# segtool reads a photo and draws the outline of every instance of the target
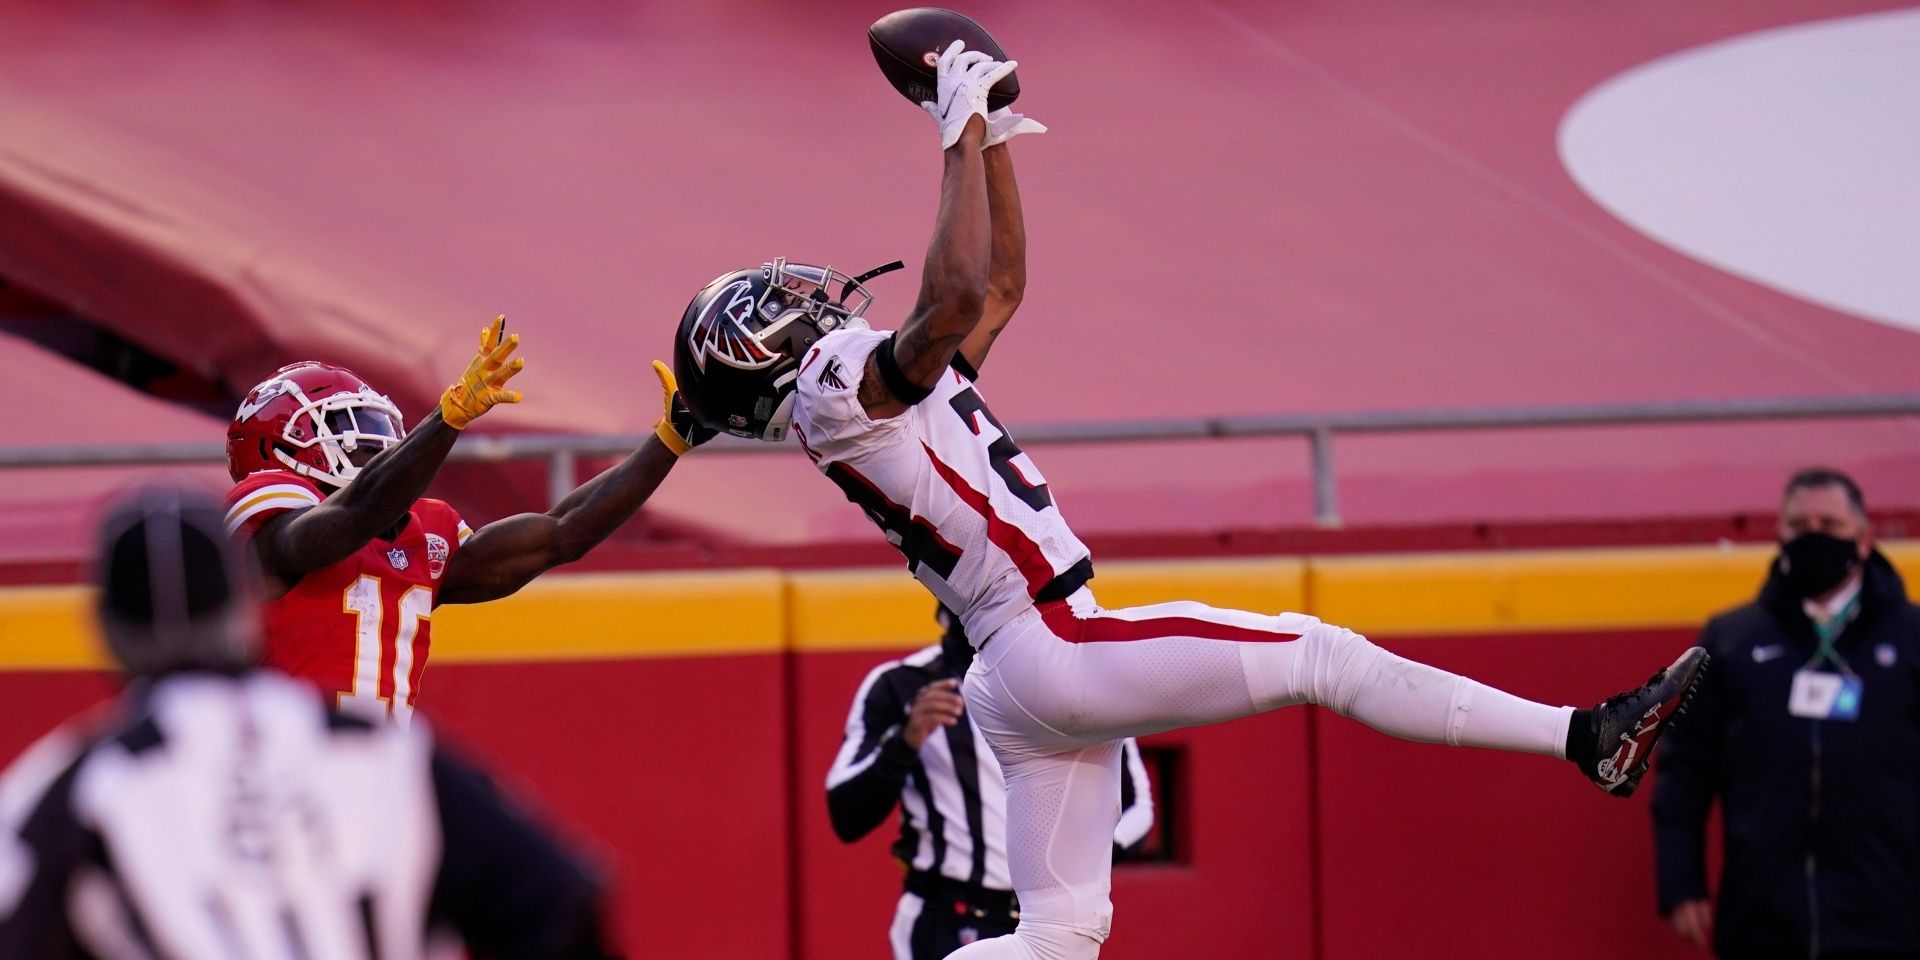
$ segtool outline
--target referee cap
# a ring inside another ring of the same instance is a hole
[[[101,525],[95,572],[98,616],[109,650],[127,674],[137,677],[190,669],[236,672],[255,666],[259,656],[259,609],[252,572],[224,533],[221,504],[204,494],[177,487],[156,486],[139,489],[113,504]]]

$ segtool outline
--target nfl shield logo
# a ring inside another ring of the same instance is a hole
[[[1895,647],[1889,643],[1881,643],[1875,647],[1875,661],[1883,668],[1890,668],[1894,666],[1897,656]]]
[[[394,548],[388,551],[387,555],[393,570],[402,571],[408,569],[410,562],[404,549]]]

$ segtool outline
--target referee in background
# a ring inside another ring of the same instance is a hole
[[[1019,917],[1006,857],[1006,793],[1002,773],[985,740],[969,721],[958,688],[975,654],[956,616],[941,606],[936,615],[944,630],[941,642],[872,669],[855,694],[842,746],[827,777],[827,800],[832,825],[842,842],[853,843],[875,830],[898,803],[903,813],[893,855],[906,870],[905,886],[889,934],[894,960],[937,960],[976,940],[1012,934]],[[1116,800],[1115,859],[1137,852],[1151,830],[1154,813],[1148,778],[1136,742],[1124,740],[1122,789]]]
[[[180,960],[415,960],[462,941],[477,959],[534,960],[611,957],[602,933],[600,884],[548,836],[505,804],[485,777],[439,751],[424,726],[374,725],[333,712],[303,684],[257,669],[261,617],[253,575],[230,545],[217,501],[172,490],[149,490],[119,506],[104,525],[97,569],[99,625],[129,684],[117,700],[39,741],[0,778],[0,959],[137,958]]]

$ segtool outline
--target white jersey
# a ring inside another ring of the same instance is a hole
[[[857,393],[872,351],[891,334],[854,326],[825,336],[805,356],[799,369],[793,424],[795,434],[817,466],[863,509],[907,559],[910,571],[944,604],[957,613],[976,646],[1038,600],[1062,599],[1092,576],[1088,550],[1068,527],[1043,476],[989,411],[973,383],[956,370],[948,371],[925,399],[897,417],[874,421],[863,410]]]

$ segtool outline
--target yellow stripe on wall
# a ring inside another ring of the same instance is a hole
[[[792,649],[799,651],[854,650],[877,649],[896,650],[932,642],[940,636],[935,619],[936,601],[903,567],[792,573],[787,578],[788,619],[786,632]]]
[[[1714,614],[1755,599],[1777,548],[1763,544],[1742,545],[1389,555],[1315,558],[1308,564],[1307,583],[1311,614],[1360,632],[1389,636],[1624,629],[1668,629],[1697,627]],[[1920,572],[1920,541],[1891,541],[1881,545],[1881,550],[1910,583]]]
[[[1699,623],[1710,613],[1752,599],[1762,581],[1770,548],[1742,546],[1494,553],[1322,558],[1310,565],[1308,584],[1316,616],[1367,634],[1396,635],[1662,627]]]
[[[543,577],[512,597],[484,604],[443,606],[434,612],[432,662],[477,662],[727,655],[777,652],[783,647],[784,619],[783,577],[775,570],[565,575]]]
[[[1097,575],[1091,586],[1101,606],[1112,609],[1189,599],[1217,607],[1264,613],[1301,612],[1307,605],[1305,573],[1309,561],[1298,556],[1204,560],[1157,561],[1125,561],[1097,564]]]
[[[934,598],[902,567],[796,573],[789,576],[791,647],[799,651],[902,650],[938,640]],[[1101,563],[1092,586],[1101,604],[1113,608],[1176,600],[1195,600],[1216,606],[1270,612],[1300,609],[1304,602],[1303,574],[1305,562],[1297,558],[1236,559]]]
[[[0,669],[15,671],[93,669],[105,667],[108,662],[93,625],[91,588],[76,586],[20,587],[0,589]]]
[[[1754,597],[1772,547],[1748,545],[1289,558],[1208,559],[1102,563],[1093,586],[1102,605],[1115,608],[1181,599],[1262,612],[1297,610],[1377,636],[1695,627],[1713,613]],[[907,649],[937,638],[932,599],[901,567],[786,573],[770,569],[699,572],[548,575],[511,598],[483,605],[442,607],[435,612],[433,661],[475,663],[633,658]],[[85,587],[0,587],[0,670],[90,669],[105,663],[93,636]],[[1909,580],[1920,575],[1920,540],[1885,543],[1881,548]]]

